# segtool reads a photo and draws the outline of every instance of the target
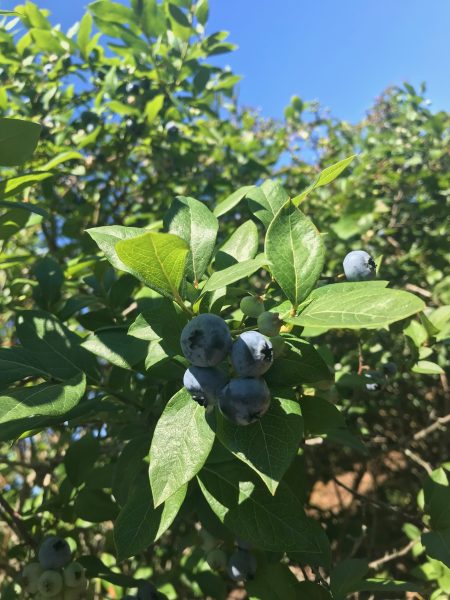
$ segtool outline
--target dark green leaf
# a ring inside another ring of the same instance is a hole
[[[251,211],[263,224],[267,228],[275,216],[286,203],[289,198],[287,192],[283,189],[281,185],[274,181],[268,180],[263,183],[260,187],[253,187],[245,193],[247,199],[248,205]]]
[[[19,165],[23,163],[31,157],[37,145],[42,127],[36,123],[28,121],[6,118],[0,118],[0,165],[9,166]]]

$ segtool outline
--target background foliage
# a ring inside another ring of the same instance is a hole
[[[192,265],[191,282],[206,271],[211,296],[208,308],[239,322],[237,280],[230,281],[225,296],[220,271],[238,261],[254,259],[271,218],[270,202],[294,198],[323,234],[326,255],[320,282],[340,281],[342,259],[351,248],[364,248],[376,258],[382,279],[427,301],[426,313],[373,330],[317,328],[303,322],[302,337],[336,382],[322,382],[303,366],[307,349],[298,338],[290,351],[298,372],[274,367],[268,380],[274,390],[289,384],[300,390],[304,432],[299,451],[283,479],[316,528],[321,523],[330,541],[331,557],[316,563],[308,552],[289,552],[282,539],[271,547],[254,543],[260,569],[246,589],[250,598],[332,597],[397,598],[407,589],[410,598],[445,598],[450,593],[448,449],[449,393],[445,371],[450,326],[447,217],[450,188],[450,114],[431,110],[424,90],[405,86],[386,90],[356,126],[334,119],[318,105],[293,97],[281,122],[266,120],[237,103],[234,89],[239,77],[214,65],[214,56],[234,49],[223,32],[206,35],[208,2],[133,0],[129,7],[100,0],[67,33],[53,28],[46,12],[29,1],[4,17],[0,35],[0,115],[42,124],[38,146],[22,165],[12,159],[15,147],[1,125],[0,272],[0,433],[1,595],[6,599],[20,597],[20,588],[14,583],[21,566],[45,532],[58,531],[71,539],[93,578],[92,597],[120,598],[136,578],[150,578],[170,598],[225,598],[234,587],[222,572],[210,568],[206,560],[208,542],[232,553],[235,536],[211,511],[201,490],[214,494],[217,474],[229,468],[224,456],[234,434],[224,424],[216,443],[203,422],[203,438],[215,444],[198,481],[175,489],[164,507],[154,508],[147,475],[149,449],[159,417],[170,398],[192,411],[193,403],[180,392],[184,364],[174,358],[185,316],[139,282],[135,270],[115,248],[116,241],[140,233],[170,230],[177,196],[197,198],[221,220],[213,261]],[[251,264],[247,289],[261,292],[271,280]],[[318,175],[323,169],[357,153],[337,179]],[[292,410],[291,422],[295,423],[294,400],[282,396],[273,413]],[[232,475],[253,481],[249,467],[235,460]],[[277,474],[253,480],[256,486],[278,485]],[[376,378],[381,390],[369,393],[366,384]],[[256,239],[253,251],[241,242]],[[197,298],[188,285],[186,297]]]

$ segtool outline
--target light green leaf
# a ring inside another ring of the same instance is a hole
[[[218,250],[215,257],[215,269],[222,270],[236,263],[240,263],[247,260],[254,258],[257,252],[259,244],[259,235],[258,230],[254,222],[250,220],[245,222],[237,228]]]
[[[338,283],[322,287],[319,294],[308,303],[297,317],[287,317],[285,320],[296,325],[328,328],[367,329],[380,328],[408,317],[424,309],[424,302],[416,296],[408,292],[383,287],[377,282],[360,282],[352,284]]]
[[[162,94],[157,95],[151,100],[146,103],[145,110],[145,115],[148,123],[152,123],[155,119],[163,107],[164,103],[164,95]]]
[[[163,295],[174,298],[180,298],[178,290],[184,275],[187,256],[190,248],[185,241],[175,235],[164,233],[157,233],[149,232],[134,238],[123,240],[117,243],[115,248],[120,260],[129,267],[131,273],[151,288]]]
[[[118,241],[132,238],[140,236],[144,233],[143,229],[134,227],[116,226],[104,226],[86,230],[87,232],[97,244],[104,253],[109,262],[116,268],[126,272],[133,273],[132,269],[121,261],[117,255],[115,247]]]
[[[186,275],[188,279],[196,284],[200,281],[208,266],[214,250],[218,227],[217,219],[205,204],[191,197],[178,196],[172,203],[164,218],[164,225],[168,232],[176,235],[187,243],[190,248],[186,266]]]
[[[135,20],[135,15],[133,10],[117,2],[114,2],[110,0],[97,0],[89,5],[89,10],[97,17],[106,21],[120,24],[131,23]]]
[[[317,281],[322,271],[324,262],[324,248],[321,236],[311,220],[307,217],[289,201],[280,210],[271,223],[268,229],[265,242],[265,249],[266,255],[271,264],[271,271],[273,276],[293,305],[297,306],[302,300],[306,298]]]
[[[13,166],[20,165],[31,157],[37,145],[41,130],[41,125],[30,121],[6,118],[0,118],[0,165],[7,166]]]
[[[155,507],[158,506],[193,478],[203,466],[211,450],[216,435],[206,419],[205,409],[193,400],[186,390],[182,389],[169,401],[155,428],[150,451],[150,481]]]
[[[157,0],[144,0],[142,4],[141,24],[144,32],[148,38],[156,37],[162,34],[166,31],[166,19],[162,7],[158,4]]]
[[[120,512],[114,524],[114,539],[119,561],[137,555],[146,549],[159,538],[171,525],[184,501],[187,489],[187,484],[181,487],[161,505],[157,508],[154,507],[149,483],[147,478],[137,480],[130,492],[126,503]]]
[[[67,151],[59,154],[54,157],[49,161],[45,164],[39,167],[39,171],[50,171],[61,165],[62,163],[74,160],[81,161],[85,161],[84,157],[81,153],[74,151]]]
[[[283,476],[297,452],[303,436],[303,424],[300,407],[297,401],[280,398],[273,398],[271,405],[265,416],[257,422],[245,427],[234,425],[218,413],[217,434],[222,444],[239,459],[256,471],[272,494],[274,494]]]
[[[213,273],[204,286],[202,291],[203,293],[219,289],[227,286],[244,278],[248,277],[264,266],[268,265],[268,260],[264,254],[260,254],[255,259],[247,260],[217,272]]]
[[[23,431],[28,430],[27,421],[28,417],[43,416],[60,416],[65,414],[78,404],[84,393],[86,385],[84,374],[80,373],[64,383],[45,383],[34,386],[26,387],[6,392],[0,396],[0,424],[9,423],[13,421],[23,421]]]
[[[93,19],[90,13],[86,12],[81,20],[77,38],[77,42],[80,49],[81,54],[85,60],[88,58],[88,50],[90,39],[92,32]]]
[[[386,593],[387,592],[407,592],[405,591],[423,593],[423,589],[421,586],[414,583],[394,580],[390,579],[371,578],[362,581],[353,588],[352,591],[361,591]]]
[[[259,187],[253,186],[246,194],[247,202],[250,210],[263,224],[267,228],[275,216],[287,202],[289,198],[288,194],[280,184],[274,181],[267,180]]]
[[[437,364],[433,362],[425,360],[419,360],[412,368],[411,370],[416,373],[432,375],[439,375],[444,373],[444,370]]]
[[[30,173],[9,179],[0,182],[0,197],[5,198],[16,195],[23,190],[37,183],[54,176],[54,174],[49,172],[43,173]],[[47,215],[46,211],[39,209],[46,215]]]
[[[216,217],[219,217],[227,213],[237,206],[246,195],[250,191],[256,187],[252,185],[250,186],[244,186],[240,188],[231,194],[217,205],[213,211]]]
[[[128,336],[125,329],[118,327],[113,327],[100,330],[90,336],[81,344],[85,349],[115,365],[121,368],[128,369],[132,369],[139,362],[144,360],[148,350],[148,343],[131,336]]]
[[[274,552],[305,552],[313,559],[320,560],[321,556],[326,560],[322,550],[326,537],[319,524],[306,517],[301,503],[297,497],[285,483],[281,482],[275,494],[271,494],[255,474],[237,460],[204,467],[198,477],[201,489],[209,505],[221,522],[237,536],[259,549]]]
[[[353,155],[336,163],[324,169],[319,175],[316,180],[301,193],[292,199],[292,202],[297,206],[306,199],[306,198],[314,189],[328,184],[338,177],[348,165],[352,162],[356,155]]]

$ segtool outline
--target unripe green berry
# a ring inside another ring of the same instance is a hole
[[[65,567],[63,573],[65,587],[80,589],[79,588],[85,589],[86,585],[86,580],[84,567],[80,563],[76,562],[72,562],[72,563]]]
[[[279,332],[283,322],[279,319],[279,314],[273,312],[265,311],[258,317],[257,322],[258,328],[261,334],[270,337],[277,336]]]
[[[43,572],[39,579],[38,584],[38,590],[41,595],[45,598],[49,598],[53,597],[62,592],[63,588],[63,579],[60,573],[54,570],[48,570]]]
[[[35,562],[30,563],[24,567],[21,577],[21,585],[24,591],[30,594],[35,594],[38,590],[38,585],[39,579],[42,574],[44,570],[39,563]]]
[[[223,550],[219,548],[215,548],[209,552],[206,556],[206,561],[212,570],[221,570],[226,568],[227,562],[227,555]]]
[[[274,359],[276,359],[282,355],[284,351],[285,347],[285,340],[282,336],[278,335],[270,338],[270,342],[272,343],[273,353]]]
[[[240,308],[244,315],[254,318],[258,318],[264,311],[264,303],[260,297],[252,296],[246,296],[242,298],[240,304]]]

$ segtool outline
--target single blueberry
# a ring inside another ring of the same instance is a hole
[[[237,549],[231,556],[228,563],[228,573],[231,579],[238,582],[241,581],[245,581],[253,579],[256,573],[257,566],[257,562],[254,555],[245,550]]]
[[[214,366],[221,362],[227,355],[231,349],[232,341],[231,335],[228,327],[224,320],[213,314],[200,314],[192,319],[184,328],[181,334],[181,345],[184,356],[194,365],[200,367],[207,367]]]
[[[255,422],[264,415],[270,405],[270,391],[264,379],[247,377],[233,379],[219,392],[219,408],[223,415],[235,424],[242,425],[247,425]]]
[[[395,376],[398,370],[397,366],[394,362],[388,361],[382,366],[385,375],[388,376]]]
[[[371,279],[374,277],[376,269],[376,264],[371,256],[367,252],[360,250],[352,251],[345,256],[343,263],[344,272],[348,281],[362,281]]]
[[[272,312],[266,311],[261,313],[257,320],[258,328],[261,334],[271,337],[276,336],[279,334],[282,322],[279,318],[279,314]]]
[[[252,377],[257,377],[263,375],[271,366],[273,362],[273,348],[271,342],[266,339],[263,335],[255,331],[248,331],[242,333],[234,343],[231,352],[231,359],[234,369],[239,376]]]
[[[62,538],[55,536],[51,536],[44,540],[39,549],[38,556],[40,563],[44,569],[57,569],[63,567],[69,563],[71,559],[71,551],[67,542]]]
[[[240,308],[244,315],[251,317],[256,318],[262,313],[264,312],[264,303],[260,297],[250,296],[246,296],[242,298],[240,304]]]
[[[63,579],[60,573],[54,570],[47,570],[43,572],[38,581],[38,591],[42,596],[46,597],[50,597],[55,596],[60,593],[63,589]]]
[[[194,400],[198,402],[201,406],[205,406],[216,404],[219,391],[226,385],[229,379],[223,371],[216,367],[202,367],[190,366],[186,371],[183,378],[183,383],[185,387]]]

